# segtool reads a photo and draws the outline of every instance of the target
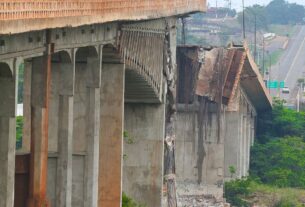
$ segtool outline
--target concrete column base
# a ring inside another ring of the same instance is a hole
[[[9,117],[0,117],[0,166],[1,164],[0,171],[0,207],[14,207],[14,188],[15,166],[15,155],[16,133],[16,119]]]
[[[163,172],[164,143],[165,129],[165,104],[125,104],[125,126],[126,136],[124,146],[123,191],[129,196],[148,207],[156,207],[162,206]]]

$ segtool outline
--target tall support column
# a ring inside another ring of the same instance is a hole
[[[72,57],[72,63],[60,63],[58,66],[57,72],[59,72],[59,82],[58,103],[57,119],[58,121],[58,153],[57,170],[57,174],[56,197],[57,207],[71,207],[72,197],[72,152],[73,130],[73,119],[74,97],[74,88],[75,68],[75,64]]]
[[[224,172],[225,170],[225,177],[227,178],[231,178],[231,177],[235,178],[239,176],[239,172],[238,174],[239,169],[238,165],[239,161],[239,152],[240,148],[237,146],[239,146],[240,116],[239,112],[235,111],[231,111],[233,112],[226,112],[226,123],[225,144],[225,160],[224,164],[225,166]],[[229,171],[231,165],[232,166],[236,169],[236,174],[232,175],[231,176],[230,169]]]
[[[0,63],[0,167],[0,207],[14,207],[14,187],[15,165],[15,154],[16,132],[16,121],[15,117],[16,109],[16,73],[12,72],[9,66],[3,63]]]
[[[31,99],[31,153],[30,176],[30,185],[29,194],[28,207],[34,207],[49,206],[46,198],[47,172],[48,146],[48,137],[49,95],[50,91],[51,69],[51,56],[52,55],[48,54],[41,57],[33,58],[32,67],[32,76]]]
[[[101,74],[101,52],[99,58],[88,58],[87,69],[88,69],[87,92],[88,96],[87,101],[87,111],[86,134],[87,146],[86,169],[86,175],[85,182],[86,182],[85,189],[85,206],[92,207],[98,207],[98,176],[99,156],[99,138],[100,128],[100,96]]]
[[[115,207],[121,207],[122,179],[122,159],[123,137],[123,128],[124,106],[124,78],[125,70],[123,64],[103,64],[102,72],[101,99],[101,109],[100,116],[101,120],[100,135],[100,143],[99,172],[99,207],[104,207],[108,206]]]
[[[58,153],[57,174],[56,197],[57,205],[55,206],[62,207],[71,207],[72,183],[72,145],[73,123],[73,96],[60,95],[59,100],[59,110],[58,117],[59,121],[58,140]]]
[[[24,76],[23,105],[23,128],[22,147],[22,152],[26,153],[30,152],[31,132],[30,133],[31,125],[31,89],[32,63],[27,61],[24,64]]]
[[[128,134],[128,139],[132,140],[131,143],[125,142],[124,145],[124,155],[126,155],[124,160],[123,191],[129,196],[148,207],[156,207],[162,206],[162,202],[164,170],[163,164],[164,160],[164,141],[163,141],[165,133],[165,104],[152,104],[130,103],[125,103],[125,118],[125,130]]]
[[[247,177],[249,175],[250,165],[250,161],[251,145],[251,136],[252,132],[250,131],[252,131],[251,126],[251,116],[250,112],[248,112],[247,119],[247,158],[246,169],[246,173]]]
[[[243,163],[243,136],[244,132],[243,134],[244,128],[243,113],[244,112],[240,111],[240,117],[239,134],[239,146],[238,144],[239,150],[239,155],[238,172],[239,177],[240,179],[243,175],[242,173]],[[239,106],[242,107],[242,106],[243,105]]]

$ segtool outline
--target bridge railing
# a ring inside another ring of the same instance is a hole
[[[0,20],[36,19],[43,18],[90,16],[98,15],[99,16],[113,16],[114,20],[121,19],[129,19],[126,17],[134,18],[136,17],[141,18],[147,16],[165,16],[178,14],[195,11],[201,11],[205,9],[206,4],[206,0],[94,0],[90,1],[68,0],[0,0]]]

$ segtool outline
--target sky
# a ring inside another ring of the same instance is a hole
[[[245,7],[250,6],[254,4],[266,5],[272,0],[244,0],[245,3]],[[232,8],[234,8],[238,10],[241,10],[242,6],[242,0],[231,0],[232,4]],[[288,0],[289,3],[296,3],[300,4],[305,5],[305,0]],[[222,6],[227,4],[225,0],[217,0],[218,6]],[[208,0],[209,5],[215,7],[216,5],[216,0]]]

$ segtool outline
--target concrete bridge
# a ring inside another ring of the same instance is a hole
[[[222,201],[224,182],[233,179],[248,176],[250,164],[250,148],[254,143],[256,128],[257,116],[271,109],[272,101],[264,82],[245,42],[245,45],[232,45],[227,48],[203,48],[199,46],[180,46],[177,50],[178,75],[177,100],[178,107],[176,129],[177,173],[178,192],[182,205],[184,199],[194,195],[203,197],[208,195]],[[233,168],[235,172],[231,172],[229,168]]]
[[[166,193],[164,189],[164,142],[169,101],[166,95],[176,87],[168,83],[181,73],[176,72],[176,50],[176,32],[177,18],[195,12],[204,12],[206,8],[206,0],[106,0],[84,1],[70,0],[12,1],[0,1],[0,194],[0,207],[39,207],[43,206],[62,207],[120,207],[122,191],[150,207],[168,206],[161,200]],[[260,76],[247,59],[247,66],[242,67],[245,59],[236,59],[231,71],[245,71],[239,86],[239,79],[231,75],[231,82],[226,83],[230,89],[226,94],[226,102],[237,102],[244,105],[240,117],[252,116],[246,121],[239,120],[241,129],[246,128],[245,132],[236,132],[240,138],[236,141],[234,134],[228,140],[224,135],[216,144],[217,150],[211,149],[210,157],[215,157],[223,165],[212,170],[209,174],[213,177],[217,170],[216,181],[224,179],[225,169],[224,162],[225,145],[235,149],[234,157],[226,163],[238,162],[238,176],[246,174],[247,168],[247,159],[242,159],[240,149],[244,154],[249,155],[249,144],[254,132],[254,119],[256,112],[270,108],[270,100],[259,78],[254,78]],[[189,174],[185,171],[187,160],[181,159],[187,156],[187,148],[181,148],[182,134],[187,131],[187,126],[195,128],[198,124],[191,122],[183,123],[183,116],[178,106],[177,123],[177,153],[176,160],[177,176],[198,180],[197,175]],[[18,73],[20,65],[24,65],[23,106],[24,125],[21,149],[16,150],[16,107],[18,91]],[[191,160],[188,164],[198,161],[197,153]],[[231,95],[231,91],[238,91],[238,102],[236,97]],[[237,141],[241,145],[238,149],[231,145]],[[223,92],[222,88],[212,88],[213,91]],[[204,95],[193,94],[194,100]],[[240,142],[245,134],[248,140]],[[230,85],[233,81],[238,87]],[[247,99],[254,96],[259,99]],[[195,133],[194,140],[199,140]],[[201,179],[209,180],[201,175]]]
[[[38,207],[45,206],[70,207],[90,207],[99,206],[110,207],[121,206],[121,197],[123,188],[126,193],[150,206],[161,206],[163,179],[163,154],[167,81],[165,74],[166,65],[176,63],[168,61],[168,57],[175,61],[176,35],[176,21],[178,16],[206,10],[206,0],[143,0],[139,1],[129,0],[116,1],[112,0],[81,1],[73,0],[37,1],[33,0],[19,1],[0,1],[0,193],[0,207]],[[15,151],[16,127],[17,78],[20,64],[24,64],[24,127],[22,149]],[[131,135],[135,143],[123,150],[123,131]],[[123,167],[123,157],[127,157],[124,166],[124,180],[122,176]]]

